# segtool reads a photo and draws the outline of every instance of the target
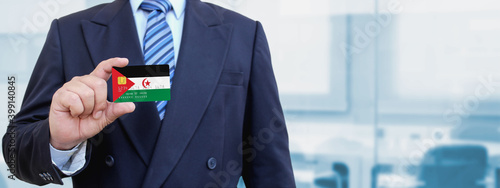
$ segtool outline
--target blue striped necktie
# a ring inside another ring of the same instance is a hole
[[[170,85],[172,85],[172,79],[174,75],[175,65],[174,54],[173,37],[169,26],[165,18],[167,13],[172,7],[169,1],[165,0],[145,0],[140,6],[139,8],[147,12],[149,12],[146,31],[143,43],[144,43],[144,47],[143,51],[146,65],[163,65],[168,64],[170,68]],[[164,118],[167,101],[158,101],[156,104],[161,121]]]

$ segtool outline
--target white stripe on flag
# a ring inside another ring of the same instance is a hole
[[[170,89],[170,77],[168,76],[161,76],[157,77],[137,77],[127,78],[136,84],[129,89],[130,90],[137,90],[156,89]]]

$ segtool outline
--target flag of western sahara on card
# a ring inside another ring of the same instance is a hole
[[[161,101],[170,100],[170,88],[169,65],[146,65],[144,66],[129,66],[121,68],[113,67],[112,72],[113,100],[115,103],[122,102],[136,102]]]

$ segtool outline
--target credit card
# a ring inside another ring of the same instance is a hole
[[[113,67],[112,72],[113,101],[116,103],[123,102],[138,102],[161,101],[167,101],[171,99],[170,90],[170,86],[169,65],[146,65],[144,66],[129,66],[121,68],[117,67]]]

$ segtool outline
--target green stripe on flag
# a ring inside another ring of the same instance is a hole
[[[145,89],[143,90],[129,90],[125,92],[122,96],[118,98],[115,102],[138,102],[157,101],[161,101],[170,100],[171,96],[170,95],[170,89]]]

